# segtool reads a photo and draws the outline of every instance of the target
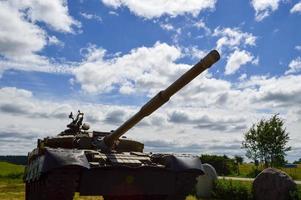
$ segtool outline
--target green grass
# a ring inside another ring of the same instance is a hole
[[[5,162],[0,162],[0,179],[21,179],[23,175],[24,170],[24,166],[20,165],[17,165]]]
[[[240,175],[239,173],[240,178],[241,177],[251,177],[250,175],[252,171],[253,170],[257,167],[254,166],[254,164],[245,163],[239,166]],[[289,175],[295,180],[301,180],[301,165],[298,165],[298,168],[278,168],[281,170],[285,172]],[[259,167],[260,170],[264,169],[263,167]]]

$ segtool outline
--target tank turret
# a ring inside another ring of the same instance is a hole
[[[109,149],[113,146],[114,142],[118,140],[125,133],[134,126],[145,117],[152,113],[167,102],[170,98],[172,96],[190,82],[201,73],[205,70],[210,67],[221,58],[219,54],[216,50],[213,50],[179,78],[177,80],[164,90],[161,91],[151,99],[133,116],[125,122],[114,131],[108,135],[103,138],[102,148]]]

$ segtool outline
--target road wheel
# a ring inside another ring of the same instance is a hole
[[[30,182],[26,182],[25,187],[25,200],[73,200],[74,195],[78,187],[79,180],[80,174],[80,169],[76,168],[66,168],[62,169],[58,169],[43,175],[42,175],[38,181]]]

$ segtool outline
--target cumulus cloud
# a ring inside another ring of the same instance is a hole
[[[225,48],[234,49],[241,46],[241,47],[250,46],[255,46],[256,44],[256,40],[257,38],[251,33],[246,32],[242,32],[239,28],[221,28],[219,27],[214,30],[213,36],[220,37],[217,41],[216,43],[217,47],[216,48],[220,51],[221,51]]]
[[[251,89],[249,95],[253,97],[250,100],[250,104],[257,103],[261,104],[262,108],[286,108],[291,107],[291,108],[295,106],[300,105],[301,99],[300,95],[298,95],[301,91],[301,87],[299,83],[301,79],[300,75],[293,76],[292,74],[288,76],[273,77],[261,76],[253,76],[248,80],[242,83],[242,87]]]
[[[208,154],[223,155],[225,154],[234,156],[235,155],[241,154],[241,149],[240,147],[241,141],[233,140],[235,141],[227,141],[227,144],[223,143],[225,142],[221,140],[211,140],[205,141],[201,143],[191,143],[182,145],[176,142],[169,142],[162,140],[157,139],[159,140],[149,140],[143,141],[145,145],[146,150],[148,151],[155,152],[186,153],[190,153],[198,155],[203,154]]]
[[[192,117],[194,116],[190,114],[190,115],[184,112],[174,111],[169,116],[169,121],[176,124],[193,124],[195,128],[202,129],[207,129],[215,131],[233,131],[233,129],[237,131],[238,130],[244,130],[246,127],[244,123],[245,123],[245,119],[243,118],[235,118],[227,117],[213,116],[216,118],[210,117],[206,114],[200,115],[198,113],[197,117]],[[222,100],[226,101],[225,99]]]
[[[48,36],[46,31],[36,24],[39,22],[43,22],[51,27],[52,29],[63,32],[73,32],[72,26],[78,23],[69,16],[66,1],[62,0],[57,0],[49,2],[37,0],[20,1],[12,0],[10,1],[0,1],[0,57],[1,55],[0,64],[1,72],[7,69],[32,70],[50,72],[58,72],[65,71],[63,67],[59,67],[46,57],[39,55],[39,54],[47,44],[50,45],[64,45],[54,36]]]
[[[209,9],[210,10],[214,9],[217,0],[173,0],[159,1],[161,0],[142,0],[138,1],[126,0],[101,0],[104,4],[113,8],[116,9],[123,6],[127,8],[136,15],[149,19],[160,17],[164,15],[174,16],[187,14],[191,14],[196,17],[201,11]]]
[[[151,93],[158,90],[158,88],[163,88],[181,72],[185,69],[189,69],[189,65],[181,64],[176,64],[175,61],[181,57],[181,50],[174,46],[170,46],[165,43],[161,43],[157,42],[154,46],[149,48],[145,47],[136,48],[132,50],[127,54],[109,59],[105,59],[106,51],[103,49],[90,46],[87,50],[88,52],[84,61],[81,63],[79,67],[74,70],[74,74],[77,82],[81,84],[82,89],[87,92],[94,93],[104,93],[112,91],[113,89],[117,89],[121,93],[126,94],[130,94],[134,92],[147,92]]]
[[[66,32],[71,32],[75,31],[71,28],[74,26],[80,26],[80,23],[71,17],[68,12],[67,0],[54,0],[50,1],[34,0],[21,1],[15,0],[3,1],[8,2],[11,6],[28,17],[31,22],[43,22],[53,29],[57,31]]]
[[[301,2],[300,2],[296,4],[295,4],[291,10],[290,9],[290,13],[298,13],[299,12],[300,14],[301,10]]]
[[[246,77],[241,81],[239,86],[224,80],[220,80],[209,76],[205,76],[198,78],[178,94],[174,96],[167,105],[160,108],[157,112],[143,120],[136,128],[130,130],[127,136],[131,136],[140,141],[146,141],[146,149],[150,151],[191,152],[199,153],[198,148],[203,145],[202,152],[222,153],[226,152],[233,156],[239,150],[240,142],[235,145],[233,141],[241,140],[243,132],[253,123],[264,117],[270,117],[271,113],[280,113],[283,118],[287,119],[286,123],[293,123],[293,119],[300,123],[300,113],[290,111],[294,110],[298,111],[301,101],[300,97],[301,87],[299,83],[301,78],[295,75],[281,77]],[[65,125],[69,122],[67,116],[70,111],[79,109],[85,113],[86,120],[91,123],[92,130],[108,131],[114,129],[140,109],[136,106],[116,105],[106,105],[71,101],[63,102],[54,102],[47,100],[40,100],[31,91],[15,88],[0,88],[0,127],[1,131],[0,137],[10,142],[14,138],[19,138],[18,143],[22,140],[22,144],[28,143],[23,149],[30,150],[34,145],[34,139],[56,134],[65,129]],[[292,139],[299,137],[297,129],[293,129],[290,133]],[[161,143],[153,142],[154,138],[160,138]],[[5,151],[5,146],[0,145],[0,150]],[[269,108],[270,112],[259,111]],[[209,140],[214,137],[218,142]]]
[[[240,51],[241,50],[235,50],[227,59],[227,63],[225,69],[225,74],[228,75],[233,74],[242,66],[248,63],[252,63],[254,60],[254,56],[251,55],[251,53],[244,50]]]
[[[265,18],[269,16],[270,14],[278,9],[280,2],[284,1],[282,0],[252,0],[251,3],[255,11],[255,20],[257,21],[261,21]]]
[[[18,116],[25,116],[35,118],[40,118],[38,117],[47,118],[58,118],[62,119],[66,117],[71,108],[69,105],[64,105],[52,104],[46,101],[36,101],[33,97],[32,93],[27,90],[19,89],[12,87],[5,87],[0,89],[0,98],[1,96],[0,105],[0,109],[2,113]],[[12,103],[11,99],[15,99]],[[50,104],[52,108],[48,108]]]
[[[37,25],[30,23],[23,18],[22,14],[16,9],[10,5],[6,2],[1,1],[0,4],[0,54],[1,54],[7,57],[14,57],[26,55],[39,51],[46,45],[46,33],[40,28]]]
[[[125,116],[126,114],[124,110],[115,110],[113,111],[112,111],[108,113],[107,114],[105,118],[105,120],[107,123],[116,124],[120,124],[125,121]]]
[[[284,73],[287,74],[297,73],[301,71],[301,57],[297,57],[296,59],[292,60],[289,64],[289,70],[288,70]]]

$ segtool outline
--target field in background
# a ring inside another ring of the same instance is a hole
[[[238,176],[243,177],[248,177],[252,178],[251,175],[252,175],[252,171],[256,168],[254,164],[249,164],[245,163],[239,166],[240,175]],[[299,163],[298,168],[281,168],[279,169],[285,172],[289,175],[295,180],[301,180],[301,166]],[[258,167],[258,169],[263,169],[262,167]]]

